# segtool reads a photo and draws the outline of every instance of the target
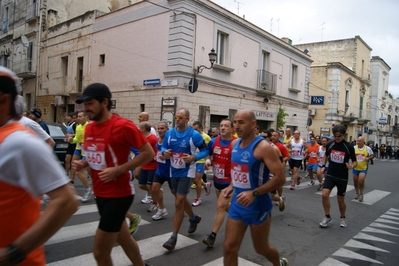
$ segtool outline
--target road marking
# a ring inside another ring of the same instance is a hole
[[[396,243],[394,242],[377,237],[362,233],[358,233],[358,234],[353,237],[353,238],[357,239],[361,239],[366,240],[382,242],[389,243]]]
[[[344,246],[349,247],[361,249],[366,249],[378,251],[390,253],[389,251],[383,249],[370,245],[363,243],[352,239],[348,241]]]
[[[332,255],[334,256],[343,257],[348,258],[360,260],[371,262],[378,264],[384,264],[378,261],[367,257],[352,251],[348,250],[344,248],[341,248]]]
[[[163,255],[168,252],[166,249],[162,248],[163,243],[169,239],[171,233],[167,233],[165,234],[156,236],[138,241],[137,242],[140,248],[140,252],[144,261],[148,260],[151,258]],[[96,262],[92,253],[88,253],[90,254],[86,254],[54,262],[47,264],[49,266],[66,266],[89,265],[96,265]],[[122,266],[123,265],[131,265],[130,261],[124,252],[121,246],[117,246],[112,249],[112,254],[111,254],[114,265]],[[181,249],[198,243],[198,241],[185,236],[179,234],[177,244],[175,250]]]
[[[87,237],[94,236],[96,231],[98,227],[99,222],[95,220],[95,222],[84,223],[70,226],[67,226],[63,227],[46,242],[45,245],[49,245],[77,239]],[[150,224],[151,223],[142,219],[140,220],[139,226]]]
[[[392,221],[387,219],[385,219],[379,218],[375,220],[376,222],[383,223],[394,224],[398,224],[399,226],[399,222]]]
[[[390,219],[395,220],[399,220],[399,217],[396,217],[384,214],[385,215],[379,216],[382,218]]]
[[[373,222],[369,225],[371,226],[381,228],[390,229],[399,230],[399,228],[398,228],[391,226],[379,223]]]
[[[78,210],[74,213],[74,215],[78,215],[82,214],[98,212],[97,206],[96,204],[93,204],[89,205],[81,205]]]
[[[222,257],[208,263],[201,265],[204,266],[223,266],[223,257]],[[238,260],[238,265],[243,266],[248,266],[257,265],[261,265],[244,259],[239,257]]]
[[[365,194],[364,195],[364,201],[362,202],[357,201],[359,200],[354,199],[351,201],[367,205],[371,205],[375,203],[385,197],[392,193],[390,192],[378,190],[374,190]]]
[[[334,197],[337,195],[337,187],[335,187],[331,190],[330,196],[331,197],[329,198]],[[346,193],[350,191],[354,190],[354,186],[350,185],[347,185],[347,188]],[[315,194],[322,195],[322,191],[318,191],[320,192],[316,192]]]
[[[322,262],[322,263],[318,265],[321,266],[351,266],[348,264],[342,263],[342,262],[332,258],[328,258]]]
[[[390,215],[399,216],[399,213],[393,212],[395,211],[388,211],[384,214]]]
[[[391,208],[390,207],[389,211],[398,212],[399,215],[399,209]]]
[[[399,236],[399,235],[391,233],[387,231],[379,229],[377,229],[369,227],[365,227],[362,231],[366,232],[377,233],[389,235],[394,236]]]

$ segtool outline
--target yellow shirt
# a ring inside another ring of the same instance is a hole
[[[208,143],[209,143],[211,139],[209,135],[203,132],[201,132],[201,134],[204,140],[206,145],[208,145]],[[204,158],[202,159],[201,159],[195,162],[198,163],[205,163],[206,159]]]
[[[75,144],[75,143],[77,144],[76,147],[77,150],[81,150],[81,145],[83,144],[84,140],[85,127],[87,126],[88,122],[87,122],[83,125],[79,124],[76,128],[76,133],[73,139],[72,143]],[[83,152],[82,155],[83,156],[84,156]]]
[[[368,157],[370,155],[367,148],[369,147],[365,146],[361,149],[356,145],[355,148],[355,153],[357,162],[357,166],[353,169],[358,170],[367,170],[368,166],[368,162],[366,161],[366,157]]]

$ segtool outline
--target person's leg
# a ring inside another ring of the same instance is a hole
[[[65,165],[65,171],[66,175],[69,175],[70,169],[71,171],[71,164],[72,154],[66,154],[64,163]]]
[[[116,240],[120,245],[123,249],[125,253],[130,260],[133,264],[134,265],[144,265],[140,252],[139,246],[135,240],[131,235],[128,228],[126,223],[123,223],[120,231],[118,235]]]
[[[98,266],[110,266],[112,265],[111,252],[118,235],[118,232],[106,232],[98,228],[95,236],[93,254]]]
[[[225,236],[224,247],[224,265],[234,266],[238,265],[238,252],[244,235],[247,228],[243,221],[239,220],[234,220],[228,217],[226,228],[226,232]]]
[[[365,179],[367,175],[367,173],[365,172],[361,172],[363,173],[359,173],[358,180],[359,196],[359,201],[363,202],[363,194],[365,183]]]
[[[203,181],[202,178],[204,174],[204,163],[197,163],[196,166],[196,171],[195,175],[194,182],[196,185],[196,197],[192,205],[193,206],[199,206],[201,203],[201,194]]]
[[[265,222],[257,225],[250,225],[251,234],[254,248],[257,253],[263,256],[271,262],[275,266],[280,266],[280,260],[278,252],[276,248],[269,243],[268,238],[270,230],[271,220],[271,215],[269,214]]]
[[[296,166],[295,165],[292,169],[293,178],[292,181],[291,188],[295,187],[296,184],[300,185],[299,184],[300,181],[297,179],[301,178],[299,176],[299,168]]]
[[[216,189],[217,203],[216,214],[215,214],[213,226],[213,230],[211,230],[215,233],[218,233],[223,223],[225,218],[225,214],[228,210],[230,205],[230,199],[224,197],[220,197],[220,192],[217,190]]]
[[[356,197],[355,199],[357,199],[359,195],[359,186],[358,181],[359,183],[359,178],[358,178],[359,176],[357,174],[353,173],[353,180],[355,189]]]
[[[158,178],[157,180],[153,182],[151,188],[152,192],[151,192],[153,199],[154,200],[158,203],[159,209],[164,209],[163,194],[161,190],[162,182],[161,184]]]
[[[75,177],[76,173],[71,167],[70,173],[69,171],[70,183],[72,183],[73,185]],[[81,156],[80,158],[80,150],[75,150],[75,152],[73,156],[72,157],[72,161],[75,160],[80,160]]]
[[[337,195],[337,199],[338,203],[341,216],[341,218],[345,218],[346,210],[346,205],[344,200],[345,198],[345,196],[343,196]]]

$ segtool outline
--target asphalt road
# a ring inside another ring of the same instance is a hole
[[[278,207],[274,206],[271,232],[269,238],[271,243],[276,246],[281,256],[287,258],[291,265],[323,265],[349,265],[353,266],[378,265],[399,265],[398,243],[399,239],[399,188],[398,161],[377,160],[369,168],[363,204],[354,200],[355,194],[352,180],[350,180],[346,198],[348,228],[339,228],[339,213],[335,193],[331,195],[331,214],[333,221],[328,228],[323,229],[318,226],[323,217],[320,192],[317,191],[317,186],[309,187],[306,178],[296,191],[289,191],[289,181],[283,191],[288,200],[285,212],[279,212]],[[202,220],[194,234],[187,234],[188,220],[186,216],[181,228],[176,251],[170,252],[161,247],[171,234],[174,209],[174,200],[165,183],[164,199],[169,214],[164,220],[152,221],[151,214],[146,211],[149,205],[140,202],[145,193],[136,188],[136,196],[130,211],[143,215],[139,231],[133,236],[138,241],[144,261],[156,265],[223,265],[223,242],[225,234],[225,226],[220,230],[214,248],[207,248],[201,241],[211,232],[215,207],[215,195],[213,189],[210,196],[202,195],[202,205],[194,208],[194,212],[202,216]],[[98,217],[93,198],[88,203],[82,204],[81,208],[45,246],[48,263],[52,265],[96,265],[91,254]],[[242,243],[239,255],[239,265],[271,265],[261,256],[257,255],[254,250],[248,230]],[[121,249],[116,245],[112,254],[115,265],[131,265]],[[83,195],[83,187],[77,183],[77,193]],[[187,197],[192,201],[196,195],[192,189]]]

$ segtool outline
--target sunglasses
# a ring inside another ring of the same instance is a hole
[[[185,117],[186,116],[175,116],[175,120],[183,120]]]
[[[343,136],[342,134],[340,135],[334,135],[335,138],[339,138]]]

